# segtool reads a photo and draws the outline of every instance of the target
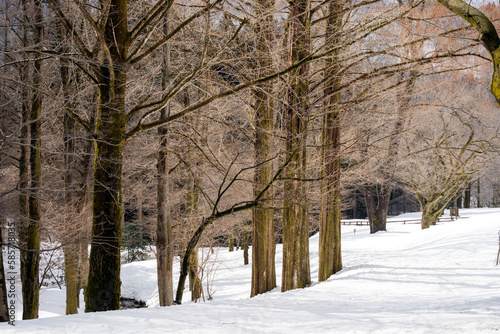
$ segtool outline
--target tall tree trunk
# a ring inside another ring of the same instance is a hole
[[[78,265],[77,248],[79,228],[75,222],[75,202],[73,196],[73,188],[75,161],[75,123],[67,113],[64,116],[64,136],[65,156],[64,158],[65,172],[64,180],[65,184],[65,206],[67,207],[64,226],[66,239],[63,246],[66,289],[66,314],[74,314],[78,313],[78,297],[79,293],[78,286]]]
[[[19,171],[19,194],[18,198],[19,214],[18,239],[18,245],[20,249],[20,273],[22,285],[25,285],[26,275],[27,241],[28,234],[29,214],[28,192],[29,182],[29,106],[29,95],[27,85],[22,85],[21,108],[22,122],[19,140],[20,144]],[[29,63],[27,62],[20,66],[19,73],[20,82],[28,82],[28,69]],[[27,27],[24,27],[23,41],[27,48]]]
[[[185,288],[186,278],[189,277],[189,288],[191,292],[191,301],[197,301],[201,295],[201,290],[202,286],[198,276],[198,243],[202,235],[204,229],[207,225],[202,224],[202,226],[198,227],[192,238],[188,242],[180,264],[180,274],[174,304],[182,304],[183,289]],[[189,186],[186,197],[187,219],[187,226],[188,230],[195,226],[198,221],[198,212],[200,201],[200,180],[198,170],[202,161],[198,156],[195,156],[193,166],[198,169],[193,169],[188,182]],[[185,106],[189,106],[191,98],[186,88],[183,102]],[[204,124],[202,124],[200,131],[205,139],[206,128]],[[205,92],[210,91],[208,86],[209,78],[206,76],[205,87]],[[190,151],[191,145],[190,143],[187,150]],[[190,121],[195,126],[194,119]]]
[[[158,160],[157,169],[158,175],[157,182],[157,208],[158,212],[157,219],[157,229],[156,233],[157,255],[158,289],[159,292],[160,306],[171,306],[173,302],[173,249],[172,230],[169,210],[170,210],[168,197],[169,193],[167,149],[168,149],[168,126],[162,126],[158,128],[158,133],[160,140],[160,148],[158,154]],[[162,89],[167,89],[170,84],[170,47],[168,42],[164,47],[163,59],[162,82]],[[167,118],[170,114],[170,104],[168,104],[160,111],[160,118]],[[163,28],[166,36],[169,31],[169,18],[166,17]]]
[[[93,180],[93,171],[95,158],[95,154],[94,150],[95,146],[95,142],[94,137],[96,126],[97,107],[91,108],[89,124],[90,122],[90,132],[87,134],[83,148],[84,152],[84,156],[81,167],[83,171],[81,179],[78,208],[80,214],[83,214],[82,238],[78,244],[77,254],[79,266],[78,267],[78,291],[85,290],[87,285],[89,269],[89,238],[91,234],[90,225],[87,221],[87,211],[90,211],[90,203],[92,202]],[[97,105],[98,97],[98,93],[97,89],[93,95],[96,106]],[[91,212],[88,213],[90,216]],[[78,295],[78,300],[80,296]]]
[[[78,297],[79,293],[78,286],[78,273],[77,269],[78,265],[77,248],[78,239],[77,237],[79,228],[75,222],[75,215],[74,184],[74,180],[76,168],[76,145],[75,122],[70,116],[69,111],[73,109],[70,99],[70,70],[68,61],[64,58],[61,58],[60,70],[61,80],[64,102],[64,108],[67,109],[63,117],[64,168],[65,200],[66,211],[64,231],[66,239],[63,246],[66,289],[66,314],[78,314]],[[64,36],[63,32],[59,32],[61,42],[64,43]],[[62,51],[67,53],[67,50]]]
[[[270,189],[267,195],[252,211],[252,268],[251,297],[271,290],[276,287],[275,257],[274,222],[274,211],[271,207],[273,193]],[[255,101],[255,161],[257,166],[254,178],[254,197],[270,182],[273,175],[273,165],[272,161],[273,149],[274,114],[273,110],[272,97],[273,90],[271,81],[256,86],[253,90]],[[272,71],[272,60],[271,49],[274,38],[273,34],[274,20],[273,16],[274,10],[274,0],[257,0],[255,4],[255,11],[258,18],[255,27],[257,60],[257,76],[262,77]]]
[[[92,243],[89,264],[89,274],[88,283],[85,295],[86,305],[86,312],[113,310],[119,309],[120,289],[120,254],[122,227],[122,184],[123,144],[122,135],[125,129],[124,116],[122,112],[124,108],[125,73],[115,72],[115,91],[113,91],[107,76],[103,76],[100,87],[99,110],[100,119],[97,125],[96,153],[94,173]],[[111,95],[116,95],[112,99]]]
[[[89,274],[85,297],[86,312],[106,311],[119,309],[120,291],[120,254],[122,234],[123,201],[122,194],[122,180],[123,152],[127,119],[125,111],[125,97],[127,78],[127,66],[126,61],[128,44],[127,13],[127,0],[111,0],[108,20],[106,22],[104,38],[109,49],[109,59],[103,61],[98,71],[99,94],[96,130],[95,160],[94,167],[92,241],[89,263]]]
[[[321,161],[322,167],[321,198],[319,232],[319,266],[318,281],[325,281],[333,274],[342,269],[341,248],[341,223],[340,176],[341,172],[340,159],[340,114],[339,107],[341,78],[339,74],[338,51],[325,60],[325,69],[324,76],[326,80],[324,91],[324,95],[328,97],[325,103],[325,112],[322,123],[322,140]],[[342,22],[341,7],[337,1],[331,1],[328,6],[328,16],[326,34],[326,44],[332,48],[338,47],[340,30]]]
[[[124,111],[125,104],[124,95],[125,91],[126,73],[122,71],[115,71],[115,81],[113,86],[109,81],[109,74],[103,75],[99,89],[99,118],[96,131],[96,153],[94,169],[93,213],[92,236],[92,244],[89,262],[89,275],[87,287],[85,292],[86,312],[113,310],[119,309],[120,289],[120,252],[122,232],[122,209],[123,203],[122,194],[123,136],[125,128]]]
[[[40,231],[41,211],[39,199],[39,193],[42,185],[41,162],[41,121],[42,99],[41,86],[42,82],[41,65],[41,61],[37,53],[37,58],[34,62],[33,81],[33,94],[30,113],[30,188],[28,201],[29,209],[29,222],[27,230],[27,248],[25,281],[22,287],[23,295],[23,319],[33,319],[38,318],[39,300],[39,266],[40,244]],[[34,0],[34,11],[35,9],[33,32],[34,30],[34,43],[40,50],[44,32],[42,4],[41,0]]]
[[[306,147],[309,112],[308,97],[309,87],[308,83],[309,69],[308,64],[290,73],[290,84],[286,114],[287,129],[286,150],[292,158],[285,171],[283,221],[283,258],[282,291],[305,287],[310,284],[309,240],[309,224],[307,190],[304,180],[306,176]],[[310,0],[295,0],[291,2],[289,24],[290,63],[294,63],[303,59],[308,55],[310,43]]]

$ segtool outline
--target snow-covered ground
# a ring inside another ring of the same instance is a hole
[[[213,300],[196,304],[188,301],[189,293],[186,288],[184,305],[158,308],[156,285],[156,262],[151,260],[122,265],[122,295],[146,301],[150,308],[64,316],[64,290],[46,289],[41,291],[40,319],[21,322],[19,309],[15,327],[0,323],[0,333],[232,333],[493,333],[500,334],[500,266],[495,265],[498,248],[498,233],[500,229],[500,209],[473,209],[460,211],[461,216],[469,218],[451,222],[445,222],[422,231],[419,224],[389,223],[388,231],[370,235],[367,226],[342,226],[343,270],[330,278],[327,282],[317,283],[318,259],[318,236],[314,236],[310,239],[312,287],[281,293],[279,287],[269,293],[249,299],[251,268],[243,265],[243,251],[229,252],[222,247],[209,260],[216,267]],[[278,244],[276,253],[278,286],[281,278],[282,247]],[[404,215],[405,218],[420,217],[417,213]]]

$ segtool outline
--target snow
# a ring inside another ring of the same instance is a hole
[[[500,228],[500,209],[472,209],[460,211],[462,219],[440,223],[424,231],[415,223],[388,223],[388,231],[370,235],[368,226],[342,226],[343,270],[322,283],[317,283],[318,261],[318,236],[313,236],[310,241],[312,286],[306,288],[281,293],[279,287],[270,292],[250,299],[251,266],[243,266],[243,251],[228,252],[227,248],[219,248],[208,261],[216,267],[213,300],[196,304],[189,301],[189,293],[186,288],[183,306],[158,307],[156,285],[156,261],[150,260],[122,265],[122,296],[146,301],[149,308],[64,316],[64,289],[43,289],[41,293],[40,319],[27,321],[16,320],[15,327],[0,323],[0,333],[163,333],[167,332],[186,333],[392,333],[500,333],[500,266],[495,265],[498,248],[498,232]],[[276,256],[277,284],[281,282],[282,246],[277,244]],[[419,218],[418,212],[391,219]]]

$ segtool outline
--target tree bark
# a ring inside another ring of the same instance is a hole
[[[83,171],[81,178],[78,207],[79,213],[85,213],[84,218],[87,218],[87,210],[90,211],[90,204],[92,201],[92,194],[94,181],[93,178],[93,173],[95,157],[95,143],[94,138],[96,126],[97,111],[97,107],[92,107],[90,114],[90,130],[86,137],[83,149],[84,151],[84,156],[81,167]],[[86,220],[82,227],[82,239],[78,244],[77,252],[78,264],[78,291],[86,289],[88,279],[89,267],[89,241],[91,233],[90,225]],[[95,103],[91,104],[97,106],[98,97],[98,90],[93,94]],[[79,300],[80,295],[78,295]]]
[[[191,292],[191,301],[197,302],[201,295],[202,283],[199,277],[198,251],[199,247],[195,247],[192,251],[189,257],[189,288]]]
[[[39,199],[39,193],[42,185],[41,162],[41,121],[42,99],[41,86],[42,82],[41,65],[41,61],[38,56],[34,62],[33,81],[33,95],[31,104],[30,115],[30,185],[28,201],[29,211],[29,219],[27,231],[27,248],[25,274],[25,281],[22,286],[23,296],[23,320],[38,318],[39,300],[39,266],[40,244],[40,231],[41,211]],[[34,37],[34,44],[41,48],[44,33],[42,3],[40,0],[34,0],[35,22],[33,27]]]
[[[18,198],[19,214],[18,239],[18,245],[20,249],[20,273],[22,285],[25,285],[26,275],[27,241],[29,221],[29,205],[28,201],[29,183],[29,121],[30,117],[29,110],[29,94],[27,85],[22,85],[21,96],[21,113],[22,121],[19,139],[20,145],[19,170],[19,194]],[[19,67],[19,76],[20,82],[28,82],[29,63],[27,62]],[[23,28],[23,45],[28,48],[28,29],[27,22]],[[23,6],[25,7],[27,3],[23,2]],[[24,11],[28,10],[24,8]]]
[[[249,256],[248,252],[249,244],[249,232],[244,232],[242,247],[243,249],[244,265],[248,265],[249,263]]]
[[[126,74],[122,72],[115,73],[115,88],[113,89],[107,77],[103,77],[102,83],[100,87],[99,109],[100,119],[97,126],[96,153],[94,175],[92,242],[89,264],[89,275],[87,287],[85,292],[86,312],[106,311],[119,309],[120,289],[120,253],[122,229],[122,177],[123,155],[123,142],[121,136],[124,132],[124,115],[119,111],[124,109],[124,87]],[[112,99],[111,95],[116,95]]]
[[[98,117],[96,125],[96,137],[94,169],[92,243],[89,261],[89,276],[85,296],[86,312],[106,311],[119,309],[120,291],[120,253],[122,233],[122,217],[123,213],[122,184],[123,150],[125,142],[125,134],[127,119],[125,111],[125,95],[127,79],[127,67],[129,66],[126,62],[128,45],[127,12],[127,0],[111,0],[109,14],[104,31],[105,43],[108,48],[109,57],[103,60],[97,72],[99,84]]]
[[[324,281],[342,269],[341,246],[341,227],[340,222],[341,216],[340,181],[341,168],[340,163],[340,114],[339,107],[341,78],[339,73],[340,65],[337,52],[325,60],[325,71],[324,76],[326,80],[324,91],[324,95],[329,97],[325,104],[325,113],[322,124],[322,143],[321,158],[322,170],[320,215],[319,230],[319,266],[318,281]],[[328,6],[328,18],[326,32],[326,42],[328,47],[335,48],[339,45],[339,37],[342,20],[341,7],[337,1],[331,1]]]
[[[190,227],[194,225],[197,219],[200,200],[199,193],[200,195],[200,181],[196,171],[195,171],[191,181],[192,182],[186,198],[187,204],[188,226]],[[191,292],[191,300],[196,302],[201,296],[201,282],[199,278],[198,251],[198,246],[196,245],[191,251],[188,258],[189,264],[188,271],[189,269],[189,288]]]
[[[66,287],[66,314],[78,314],[79,298],[78,299],[79,292],[78,286],[77,263],[76,248],[74,243],[70,242],[71,243],[63,248],[64,256],[65,279]]]
[[[74,180],[76,168],[76,146],[75,121],[70,117],[69,110],[73,109],[70,100],[70,70],[68,62],[65,58],[61,58],[60,65],[61,84],[63,93],[64,104],[65,112],[63,116],[64,169],[65,198],[66,214],[64,218],[64,227],[66,239],[63,246],[66,288],[66,314],[77,314],[79,305],[78,272],[77,267],[78,267],[77,244],[79,242],[77,236],[79,228],[75,223],[76,203],[74,197]],[[60,32],[60,40],[63,41],[64,34]],[[67,53],[67,50],[62,51]]]
[[[173,302],[173,242],[171,221],[170,217],[169,196],[168,161],[167,157],[168,141],[168,127],[165,125],[158,128],[158,133],[160,140],[160,148],[158,154],[158,159],[157,170],[158,174],[157,193],[157,233],[156,231],[157,256],[158,289],[160,301],[160,306],[171,306]],[[170,84],[170,47],[168,42],[164,47],[162,78],[162,89],[167,89]],[[160,111],[160,119],[170,116],[170,104],[168,104]],[[164,34],[168,34],[169,30],[168,16],[163,25]]]
[[[436,225],[437,222],[443,211],[444,206],[447,205],[440,202],[436,202],[434,203],[429,203],[423,206],[422,217],[421,225],[423,230],[424,229],[428,228],[432,225]]]
[[[272,190],[270,190],[265,198],[252,211],[252,270],[251,297],[271,290],[276,287],[275,257],[274,222],[274,211],[272,207]],[[271,81],[257,85],[253,90],[255,101],[255,161],[257,166],[254,179],[254,197],[271,181],[273,174],[273,165],[272,160],[273,150],[274,114],[272,100],[273,89]],[[256,46],[257,76],[261,77],[272,73],[272,60],[271,49],[274,38],[273,34],[274,20],[274,0],[257,0],[255,4],[255,12],[258,19],[255,26]]]
[[[291,157],[291,161],[285,172],[283,220],[283,254],[282,291],[305,287],[311,284],[310,273],[309,250],[309,224],[307,190],[304,180],[306,176],[306,145],[308,129],[308,119],[309,115],[308,96],[309,87],[308,83],[309,69],[308,64],[290,73],[290,84],[286,114],[287,129],[286,150]],[[289,32],[290,62],[294,63],[308,56],[310,43],[310,0],[296,0],[290,2]]]
[[[383,183],[385,184],[369,185],[364,186],[364,193],[366,205],[367,213],[369,219],[370,225],[370,233],[375,233],[379,231],[385,231],[391,192],[391,185]]]
[[[160,306],[170,306],[173,302],[173,254],[172,231],[170,219],[168,200],[168,174],[166,144],[166,138],[163,136],[161,143],[162,148],[159,152],[158,163],[158,202],[157,231],[156,235],[157,255],[158,286],[160,302]]]

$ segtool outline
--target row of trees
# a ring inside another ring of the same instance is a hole
[[[193,300],[199,298],[198,247],[210,245],[221,237],[252,231],[252,297],[276,287],[275,240],[283,241],[282,291],[309,286],[311,282],[309,264],[309,234],[320,230],[319,281],[323,281],[342,268],[340,228],[341,209],[347,209],[352,192],[364,192],[372,233],[385,229],[389,200],[394,187],[414,193],[423,208],[422,228],[435,224],[446,205],[480,175],[496,150],[496,130],[484,88],[485,58],[474,39],[456,39],[475,33],[435,3],[368,1],[357,2],[296,0],[285,3],[273,0],[237,1],[141,1],[109,0],[96,3],[85,1],[34,0],[4,1],[2,33],[2,119],[0,149],[3,206],[17,209],[4,211],[3,219],[12,219],[17,225],[21,264],[24,319],[38,318],[39,255],[43,248],[63,247],[68,314],[77,313],[79,291],[85,288],[85,312],[119,309],[120,267],[124,226],[139,221],[140,237],[156,244],[160,306],[182,303],[185,282],[189,276]],[[181,259],[181,273],[175,296],[172,282],[173,260],[177,254]],[[495,17],[497,6],[489,6],[483,10]],[[489,38],[479,40],[493,54]],[[484,35],[484,26],[472,24]]]

